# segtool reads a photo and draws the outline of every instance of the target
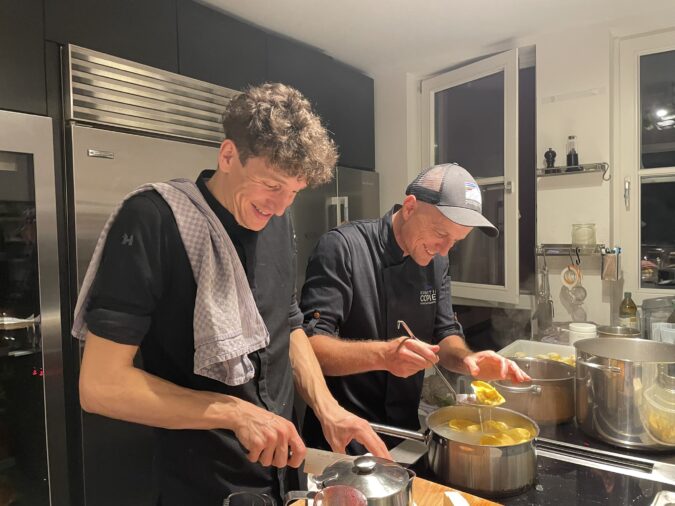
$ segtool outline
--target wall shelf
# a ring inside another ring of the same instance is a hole
[[[582,164],[578,166],[558,166],[551,168],[537,168],[536,173],[537,177],[559,176],[576,174],[602,172],[603,180],[608,181],[612,176],[606,177],[608,174],[609,164],[605,162],[596,163]]]
[[[605,246],[604,244],[586,245],[578,245],[569,243],[571,244],[541,244],[536,246],[536,255],[541,256],[570,256],[574,255],[585,256],[600,255]]]

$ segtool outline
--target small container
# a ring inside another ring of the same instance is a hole
[[[576,245],[596,245],[596,227],[594,223],[587,223],[585,224],[572,224],[572,243]]]
[[[579,163],[578,153],[577,149],[576,136],[570,135],[568,138],[566,148],[567,155],[566,156],[567,167],[566,171],[569,172],[577,171],[581,170]]]
[[[597,328],[598,337],[611,337],[634,338],[640,338],[642,334],[641,334],[640,330],[634,328],[622,326],[601,326]]]
[[[642,408],[640,412],[644,426],[652,437],[662,444],[675,446],[675,375],[674,365],[659,364],[657,381],[644,392]]]
[[[584,339],[594,338],[597,337],[597,328],[595,324],[587,323],[574,322],[569,324],[569,344],[572,344],[577,341]]]

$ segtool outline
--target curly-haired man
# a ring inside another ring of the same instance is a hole
[[[387,449],[364,420],[347,412],[330,395],[310,343],[302,328],[302,316],[295,299],[293,231],[287,210],[300,190],[331,179],[337,157],[336,148],[307,100],[296,90],[282,84],[267,84],[249,89],[231,100],[222,118],[226,137],[220,148],[217,170],[202,172],[195,185],[185,181],[139,189],[127,198],[102,234],[100,256],[94,255],[90,293],[81,295],[77,306],[83,306],[86,344],[80,374],[80,399],[84,410],[157,428],[160,505],[165,506],[205,505],[220,506],[229,493],[241,491],[265,493],[279,500],[289,486],[290,467],[298,468],[307,451],[292,422],[293,383],[322,421],[326,438],[336,451],[341,451],[356,438],[375,453],[386,457]],[[245,332],[218,323],[232,316],[224,299],[212,295],[223,288],[225,296],[233,296],[236,321],[259,331],[243,338]],[[193,220],[202,225],[187,225],[178,201],[202,202],[206,218]],[[268,337],[252,351],[235,352],[240,344],[244,349],[261,334]],[[133,358],[140,347],[145,371],[134,367]]]

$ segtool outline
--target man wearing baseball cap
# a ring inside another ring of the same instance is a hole
[[[475,227],[493,238],[498,235],[498,229],[481,214],[482,202],[480,189],[471,175],[458,164],[442,164],[423,170],[408,186],[404,200],[380,219],[350,222],[330,231],[321,237],[308,263],[301,301],[306,330],[332,393],[342,406],[367,420],[415,430],[420,429],[417,411],[425,369],[436,363],[449,370],[483,379],[507,379],[519,382],[530,379],[515,363],[490,351],[472,352],[465,343],[461,325],[455,319],[451,301],[448,253],[455,243],[464,239]],[[318,419],[309,408],[304,420],[303,435],[308,446],[327,448]],[[398,320],[404,320],[421,341],[410,339],[397,327]],[[356,454],[365,452],[363,447],[353,441],[348,450]]]

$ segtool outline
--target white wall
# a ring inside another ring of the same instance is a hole
[[[618,23],[584,27],[510,41],[510,48],[536,45],[537,107],[537,157],[539,166],[543,166],[543,154],[550,146],[558,152],[557,164],[564,164],[566,139],[569,134],[577,135],[580,162],[611,162],[612,148],[611,144],[612,42],[614,36],[660,29],[675,23],[662,17],[651,19],[646,13],[644,18],[629,20]],[[375,98],[376,165],[381,181],[381,207],[383,211],[400,200],[407,183],[420,168],[419,123],[419,96],[417,84],[424,74],[411,75],[401,68],[383,70],[374,74]],[[613,182],[603,182],[599,173],[540,178],[537,184],[537,243],[570,243],[572,223],[596,223],[598,242],[611,244],[613,227],[610,203]],[[599,277],[600,258],[584,258],[581,266],[585,276],[583,283],[589,293],[585,308],[589,319],[601,324],[610,324],[610,301],[613,287],[611,282],[602,282]],[[561,270],[570,260],[566,258],[549,259],[556,321],[565,321],[571,318],[559,300]],[[439,73],[444,69],[481,55],[477,51],[463,53],[451,48],[443,68],[427,68],[425,74]]]

